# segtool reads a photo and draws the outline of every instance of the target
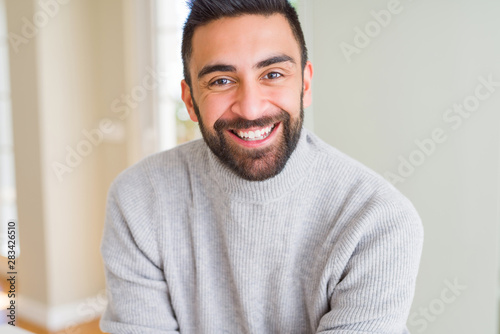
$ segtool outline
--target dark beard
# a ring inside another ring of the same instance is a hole
[[[291,119],[290,114],[283,110],[278,115],[270,117],[265,117],[255,120],[238,119],[229,121],[219,120],[215,122],[214,127],[215,135],[208,131],[204,125],[197,105],[193,98],[194,109],[198,118],[200,130],[206,143],[213,153],[225,164],[238,175],[243,178],[250,181],[262,181],[273,177],[279,174],[283,169],[295,149],[300,138],[304,115],[302,96],[301,95],[300,106],[300,117],[295,120]],[[277,123],[282,123],[278,125],[283,127],[282,132],[276,144],[262,149],[247,149],[240,147],[233,143],[228,143],[224,134],[228,129],[247,129],[253,127],[260,127],[271,126]]]

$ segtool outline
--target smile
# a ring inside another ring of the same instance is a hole
[[[281,125],[281,121],[272,125],[270,125],[260,128],[257,127],[245,129],[228,129],[227,132],[234,141],[240,145],[247,148],[260,148],[268,145],[275,140],[277,132]]]
[[[276,124],[274,124],[274,125],[259,129],[255,129],[250,131],[246,130],[231,130],[232,133],[236,135],[241,139],[247,141],[258,141],[266,139],[270,134],[272,131],[276,126]]]

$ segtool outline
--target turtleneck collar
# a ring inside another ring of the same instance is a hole
[[[269,179],[262,181],[249,181],[242,178],[237,175],[216,157],[206,145],[208,156],[208,175],[215,181],[222,191],[234,200],[249,202],[266,202],[271,201],[280,197],[292,190],[295,186],[303,180],[314,163],[317,156],[317,152],[314,145],[312,145],[308,130],[302,128],[301,135],[296,147],[282,171],[277,175]]]

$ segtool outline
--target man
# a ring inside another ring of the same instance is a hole
[[[421,221],[410,202],[382,178],[323,142],[302,127],[303,109],[311,104],[312,65],[308,60],[303,34],[295,11],[286,0],[194,0],[183,38],[184,79],[182,83],[183,100],[193,121],[198,122],[204,138],[149,157],[121,174],[110,189],[102,248],[110,302],[101,322],[101,329],[111,333],[333,333],[338,334],[371,333],[408,333],[405,324],[413,297],[423,238]]]

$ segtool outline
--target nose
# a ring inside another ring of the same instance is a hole
[[[250,120],[254,120],[260,118],[264,115],[266,106],[266,101],[265,94],[264,90],[260,87],[258,83],[252,82],[245,82],[240,84],[238,88],[237,97],[235,102],[232,107],[232,111],[239,116],[244,119]]]

